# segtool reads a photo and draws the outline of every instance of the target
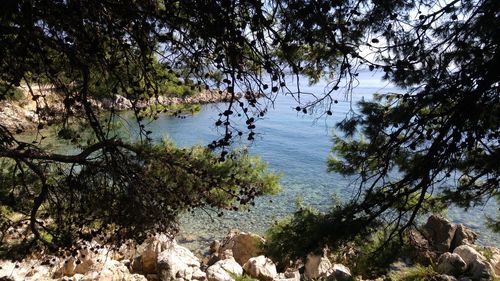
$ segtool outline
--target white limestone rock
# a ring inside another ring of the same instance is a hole
[[[276,266],[273,261],[266,257],[262,255],[261,256],[250,258],[243,266],[244,271],[251,276],[258,279],[262,281],[270,281],[274,279],[278,275],[277,273]]]
[[[217,262],[212,266],[208,267],[207,272],[207,277],[208,281],[234,281],[232,275],[239,276],[243,275],[243,269],[237,261],[233,258],[228,258],[230,259],[221,260]]]

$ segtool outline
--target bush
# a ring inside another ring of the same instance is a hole
[[[433,269],[431,266],[425,267],[420,265],[416,265],[416,266],[405,269],[401,271],[393,272],[392,271],[389,275],[390,280],[395,281],[430,281],[434,276],[438,275]]]
[[[336,205],[328,212],[322,212],[310,207],[302,206],[299,201],[296,213],[291,216],[275,223],[267,231],[266,237],[267,241],[264,247],[265,254],[270,257],[276,262],[279,269],[284,269],[290,264],[299,259],[305,260],[309,253],[321,254],[326,246],[333,253],[331,257],[337,262],[347,265],[355,275],[361,275],[367,277],[376,277],[386,273],[389,265],[401,256],[411,256],[411,251],[406,245],[405,241],[393,240],[387,241],[391,228],[386,227],[382,224],[373,223],[369,233],[350,237],[350,227],[358,227],[347,220],[343,220],[336,214],[341,205]],[[330,237],[342,237],[342,240],[334,240]]]
[[[0,101],[4,100],[13,101],[17,101],[21,100],[25,97],[23,91],[20,89],[11,85],[8,85],[4,83],[0,83]]]
[[[109,240],[118,242],[131,238],[141,241],[152,231],[174,233],[177,229],[177,216],[198,207],[211,207],[217,209],[221,215],[223,210],[236,210],[252,203],[256,196],[275,193],[279,190],[278,177],[272,173],[268,173],[266,165],[258,159],[241,152],[232,152],[223,160],[218,155],[207,149],[197,146],[188,149],[175,147],[172,143],[166,142],[157,145],[133,145],[117,148],[113,155],[107,154],[109,149],[94,152],[87,166],[59,164],[48,167],[53,171],[47,179],[45,187],[25,166],[16,167],[13,163],[1,171],[0,179],[7,178],[13,170],[23,168],[24,172],[3,188],[10,192],[0,192],[0,202],[10,211],[27,215],[22,220],[30,219],[30,214],[36,214],[35,219],[40,222],[49,217],[51,222],[40,227],[37,239],[60,246],[71,245],[76,238],[88,239],[100,235]],[[35,206],[32,194],[42,194],[47,199],[39,206]],[[112,156],[114,162],[107,164],[101,159]],[[51,233],[48,237],[44,232]],[[111,236],[104,235],[115,233]]]

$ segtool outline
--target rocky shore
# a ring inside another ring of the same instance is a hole
[[[29,89],[25,86],[20,88],[24,94],[25,98],[17,101],[0,101],[0,125],[12,131],[27,131],[36,129],[41,124],[46,124],[54,121],[58,116],[65,112],[64,102],[61,96],[54,94],[54,89],[46,85],[44,86],[33,86]],[[159,107],[163,108],[174,105],[187,104],[200,104],[226,102],[231,98],[229,92],[214,90],[205,90],[191,96],[161,96],[139,101],[135,104],[135,108],[146,108],[150,107],[154,109]],[[112,98],[104,98],[100,100],[91,100],[91,104],[97,111],[106,110],[125,111],[133,108],[132,101],[121,95],[116,95]],[[82,108],[81,104],[76,103],[72,108],[75,112]],[[241,93],[236,95],[241,98]]]
[[[58,280],[91,281],[156,281],[179,280],[224,281],[258,280],[263,281],[336,280],[368,280],[358,276],[353,276],[349,267],[334,261],[332,253],[325,251],[323,255],[309,254],[304,261],[297,261],[279,272],[274,262],[263,254],[261,247],[266,241],[260,235],[233,230],[221,241],[213,241],[208,249],[203,249],[205,254],[197,256],[176,241],[163,234],[152,235],[139,245],[132,241],[124,242],[119,248],[101,244],[97,241],[83,242],[60,255],[39,253],[20,261],[0,260],[0,281],[13,280],[40,281]],[[443,280],[454,281],[496,280],[500,274],[500,250],[496,248],[488,248],[488,255],[480,254],[480,247],[473,245],[477,235],[461,224],[456,225],[438,216],[431,216],[420,233],[416,234],[412,243],[418,251],[418,262],[430,264],[435,271],[431,280],[439,281]],[[401,263],[391,266],[391,272],[374,280],[380,281],[389,280],[399,280],[390,277],[413,266],[412,262]],[[10,230],[11,238],[15,238],[16,230]]]

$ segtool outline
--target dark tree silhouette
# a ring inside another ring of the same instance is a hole
[[[8,127],[0,130],[0,155],[10,165],[4,174],[15,175],[3,189],[2,203],[14,206],[20,199],[31,202],[23,212],[30,217],[32,229],[36,234],[40,207],[50,206],[73,222],[82,222],[80,229],[90,224],[74,217],[83,212],[67,201],[76,191],[90,202],[97,197],[117,203],[100,205],[94,212],[101,219],[114,210],[124,210],[106,221],[129,229],[139,227],[125,208],[118,208],[123,199],[137,198],[137,204],[148,210],[162,206],[176,210],[210,204],[210,190],[219,190],[221,181],[229,185],[228,196],[245,204],[269,189],[259,179],[255,184],[229,150],[236,136],[254,139],[257,119],[265,114],[267,106],[280,92],[296,96],[298,111],[331,114],[338,96],[349,95],[357,82],[357,73],[362,69],[385,72],[385,77],[407,91],[402,95],[388,95],[374,102],[363,102],[359,114],[353,113],[338,125],[350,137],[362,132],[363,138],[337,138],[329,168],[342,174],[359,175],[359,182],[352,200],[321,220],[326,229],[342,229],[303,244],[308,251],[326,244],[333,244],[368,230],[384,221],[390,223],[392,238],[414,224],[418,213],[426,210],[432,204],[454,203],[464,206],[481,203],[498,194],[499,172],[498,164],[499,114],[498,76],[499,4],[495,0],[430,1],[306,0],[272,1],[9,1],[1,3],[0,79],[5,87],[48,82],[57,87],[66,107],[58,117],[64,130],[80,122],[92,129],[92,140],[75,139],[83,151],[76,155],[57,155],[36,144],[22,143]],[[160,84],[173,80],[194,88],[217,88],[229,94],[231,100],[214,125],[222,128],[221,138],[208,145],[209,149],[220,152],[219,162],[213,162],[211,154],[204,154],[209,160],[204,174],[197,177],[209,186],[193,198],[181,191],[183,177],[173,175],[197,176],[191,162],[197,163],[190,152],[177,159],[179,150],[151,150],[145,118],[151,113],[139,105],[162,95]],[[116,136],[113,122],[103,122],[92,102],[94,98],[121,94],[130,99],[142,136],[141,144],[130,144]],[[326,93],[303,93],[299,86],[285,84],[286,74],[315,81],[327,76],[331,82]],[[162,200],[152,202],[145,198],[157,193],[146,191],[152,180],[152,186],[169,187]],[[44,99],[33,92],[32,97],[40,106],[40,120],[53,120],[56,113],[42,110]],[[209,167],[223,165],[224,161],[236,161],[233,169],[215,172]],[[246,128],[238,127],[232,120],[237,113],[247,118]],[[164,216],[159,225],[173,221],[177,210]],[[152,227],[152,223],[138,229],[142,231]],[[237,179],[240,173],[246,175],[244,181]],[[314,99],[303,99],[303,95],[312,95]],[[180,195],[172,204],[173,194]],[[399,177],[390,177],[397,170]]]

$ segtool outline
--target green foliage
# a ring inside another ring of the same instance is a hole
[[[179,104],[173,104],[169,105],[155,104],[149,106],[144,112],[145,115],[153,116],[161,112],[173,116],[175,116],[182,113],[188,113],[194,115],[200,112],[201,110],[201,105],[199,104],[193,104],[181,103]]]
[[[363,237],[357,236],[349,246],[355,249],[355,255],[351,256],[347,262],[354,275],[361,275],[370,278],[374,278],[386,274],[389,269],[390,264],[398,260],[398,259],[411,256],[412,252],[406,241],[392,240],[388,241],[388,237],[390,234],[390,229],[382,229],[368,236]]]
[[[321,212],[313,208],[303,206],[298,202],[297,211],[290,217],[277,222],[268,229],[266,235],[267,241],[264,247],[265,254],[276,262],[278,267],[282,269],[298,259],[304,260],[309,253],[321,253],[326,245],[334,251],[344,247],[357,238],[352,235],[353,230],[358,231],[362,227],[368,230],[358,237],[366,240],[370,233],[379,222],[364,222],[358,221],[354,222],[338,213],[341,209],[341,205],[336,205],[328,212]],[[366,224],[370,224],[367,228]]]
[[[494,253],[492,249],[493,248],[488,247],[476,246],[475,249],[482,255],[487,259],[485,260],[491,261],[493,257]]]
[[[220,153],[220,161],[234,155],[230,151],[234,136],[245,134],[249,140],[254,140],[256,119],[266,115],[265,103],[255,100],[258,95],[273,101],[280,92],[292,94],[302,102],[297,108],[305,113],[323,107],[329,115],[337,94],[351,94],[360,68],[384,71],[384,77],[403,89],[405,94],[391,94],[361,103],[359,112],[350,111],[338,127],[349,139],[336,138],[329,170],[357,177],[357,191],[351,200],[323,214],[300,209],[289,222],[282,225],[283,231],[292,234],[304,229],[294,222],[315,221],[319,226],[307,225],[315,239],[311,242],[296,236],[305,245],[296,255],[328,245],[336,246],[358,235],[365,235],[378,226],[392,225],[396,237],[414,224],[419,215],[442,205],[455,204],[464,208],[481,204],[499,193],[499,78],[497,69],[500,64],[498,33],[500,2],[496,0],[460,1],[335,1],[214,1],[50,1],[7,2],[0,8],[0,80],[7,85],[19,85],[21,81],[49,83],[57,87],[65,106],[60,121],[63,128],[75,123],[89,127],[93,135],[91,143],[77,137],[72,139],[82,152],[76,155],[60,155],[35,143],[22,142],[7,128],[0,127],[0,157],[16,161],[8,176],[16,180],[9,187],[18,200],[12,205],[37,220],[42,206],[52,204],[61,228],[65,222],[70,234],[76,227],[81,229],[100,220],[140,231],[154,228],[152,221],[157,209],[164,209],[160,225],[172,225],[179,211],[209,203],[226,204],[226,194],[238,198],[238,191],[243,191],[243,201],[261,193],[244,183],[231,183],[232,176],[223,166],[235,169],[237,165],[202,162],[207,172],[220,174],[204,174],[205,182],[196,179],[199,162],[188,154],[177,160],[168,155],[177,151],[153,148],[148,130],[143,122],[146,109],[136,106],[169,90],[176,95],[184,95],[203,88],[217,87],[232,94],[237,90],[244,92],[246,100],[233,95],[215,124],[223,129],[223,136],[211,143],[210,148]],[[131,101],[143,142],[139,146],[117,139],[113,122],[103,122],[90,101],[121,94]],[[329,82],[322,94],[314,93],[315,99],[304,101],[297,96],[303,90],[288,88],[285,78],[289,69],[296,79],[304,75],[313,83],[328,75]],[[44,98],[36,96],[40,120],[53,120],[53,111],[40,109]],[[119,211],[112,217],[109,210],[89,211],[95,200]],[[202,183],[197,195],[180,195],[179,189],[196,190],[195,183]],[[247,118],[243,129],[235,125],[233,115]],[[209,189],[222,182],[225,190]],[[132,217],[127,211],[141,211],[140,216]],[[74,136],[63,131],[60,137],[69,138]],[[123,204],[124,198],[131,201],[130,206]],[[361,57],[367,49],[371,56]],[[15,176],[20,170],[22,182]],[[199,157],[217,158],[203,154]]]
[[[415,265],[417,266],[407,268],[401,271],[398,271],[390,273],[389,276],[390,280],[399,281],[428,281],[432,280],[433,275],[434,276],[438,274],[433,270],[431,266],[427,267],[422,266],[420,265]]]
[[[23,99],[24,97],[23,91],[17,87],[0,82],[0,101],[4,100],[13,101],[18,101]]]
[[[259,279],[256,279],[246,274],[241,275],[237,275],[231,272],[228,272],[232,278],[236,281],[256,281]]]
[[[256,196],[276,193],[279,189],[277,176],[266,172],[266,165],[254,157],[234,151],[223,162],[219,156],[204,148],[197,146],[188,149],[175,147],[171,142],[157,145],[142,145],[120,149],[119,153],[113,155],[121,165],[105,165],[98,152],[93,153],[93,164],[76,168],[66,165],[53,166],[49,169],[56,169],[46,180],[47,188],[45,196],[50,199],[43,203],[39,208],[40,219],[50,216],[54,223],[49,225],[45,224],[39,238],[57,245],[68,245],[76,238],[86,238],[114,229],[115,233],[110,239],[119,241],[126,238],[142,239],[152,230],[172,233],[176,228],[176,218],[180,213],[192,210],[197,207],[212,207],[219,210],[236,210],[252,203]],[[33,207],[34,202],[27,193],[41,193],[44,187],[31,172],[25,171],[8,187],[13,197],[9,202],[8,196],[0,198],[4,206],[17,213],[28,214]],[[8,169],[26,169],[25,165],[18,165],[11,163],[7,170],[3,171],[1,178],[5,178],[9,173]],[[31,184],[18,185],[29,178],[34,178]],[[28,219],[24,215],[21,219]]]
[[[274,223],[267,231],[266,236],[266,242],[264,248],[265,255],[271,258],[277,265],[280,270],[285,268],[298,258],[304,258],[312,251],[322,251],[316,247],[316,239],[323,239],[325,233],[320,229],[325,215],[309,207],[300,207],[293,215],[293,216]]]

